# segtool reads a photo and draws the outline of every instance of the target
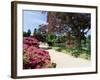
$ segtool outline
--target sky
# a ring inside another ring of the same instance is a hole
[[[28,29],[30,29],[32,33],[34,30],[34,29],[39,27],[39,25],[44,24],[48,23],[47,22],[47,12],[38,11],[28,10],[23,10],[23,31],[27,32]]]

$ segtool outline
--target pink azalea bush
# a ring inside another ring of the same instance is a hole
[[[36,39],[32,37],[24,37],[23,42],[23,43],[28,45],[29,46],[39,47],[39,41]]]
[[[24,43],[23,46],[23,68],[25,69],[29,69],[44,68],[48,68],[52,67],[52,65],[50,57],[49,52],[43,49],[39,48],[39,41],[36,39],[32,37],[24,37],[23,42]]]

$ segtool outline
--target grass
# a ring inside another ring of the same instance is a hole
[[[78,57],[83,58],[89,60],[91,59],[91,56],[85,53],[82,54]]]

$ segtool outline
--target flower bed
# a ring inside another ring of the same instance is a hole
[[[30,69],[45,68],[49,68],[53,67],[51,62],[51,58],[50,57],[49,52],[43,49],[39,48],[39,41],[36,39],[32,37],[24,37],[23,44],[24,42],[23,49],[23,68],[26,69]]]

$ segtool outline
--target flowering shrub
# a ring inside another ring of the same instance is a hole
[[[32,37],[24,37],[23,42],[23,43],[28,45],[29,46],[39,47],[39,41],[36,39]]]
[[[49,52],[48,52],[43,49],[39,48],[39,41],[37,39],[30,37],[24,37],[23,44],[24,42],[23,47],[23,68],[25,69],[29,69],[44,68],[48,68],[52,67],[52,65],[50,57]]]

